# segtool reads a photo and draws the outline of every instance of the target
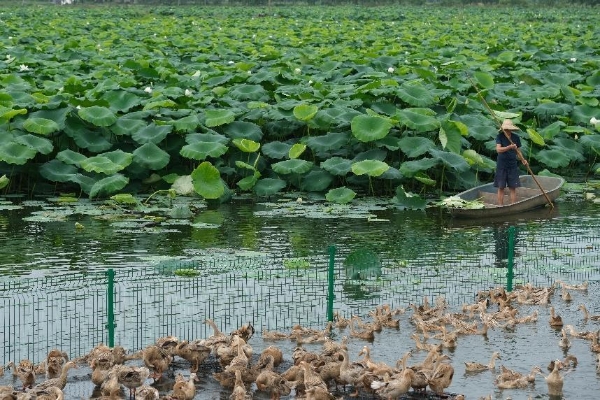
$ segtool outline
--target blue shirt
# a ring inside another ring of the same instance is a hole
[[[498,153],[497,160],[497,169],[506,168],[514,168],[518,166],[517,159],[518,159],[516,150],[509,150],[509,151]],[[496,144],[500,144],[502,147],[506,147],[511,144],[504,132],[500,132],[496,138]],[[520,137],[516,134],[512,132],[511,137],[512,142],[516,144],[519,149],[521,145]]]

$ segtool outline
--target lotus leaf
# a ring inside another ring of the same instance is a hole
[[[534,143],[541,146],[545,146],[545,142],[543,137],[534,129],[529,127],[526,131],[528,135],[530,140]]]
[[[265,89],[260,85],[253,85],[243,84],[241,85],[234,86],[232,90],[230,90],[229,94],[233,99],[240,100],[263,101],[269,98],[269,97]]]
[[[427,202],[426,200],[417,195],[406,192],[402,186],[398,186],[396,190],[396,194],[393,200],[398,206],[409,209],[425,209]]]
[[[400,119],[400,123],[419,132],[423,132],[432,131],[438,129],[440,125],[439,121],[434,117],[435,113],[431,110],[426,108],[409,108],[398,111],[398,116]]]
[[[364,160],[352,164],[351,168],[353,173],[360,176],[365,174],[371,177],[376,177],[381,175],[385,172],[390,168],[388,164],[382,161],[376,160]]]
[[[78,171],[77,167],[63,163],[57,159],[55,159],[43,164],[40,168],[40,175],[49,180],[55,182],[66,182],[71,181],[73,177]]]
[[[356,154],[352,161],[355,162],[366,160],[373,160],[384,161],[387,157],[388,153],[385,149],[377,148],[373,148]]]
[[[464,151],[463,151],[462,155],[469,164],[470,165],[474,165],[481,166],[485,165],[484,162],[483,157],[474,150],[472,149],[468,149]]]
[[[110,199],[119,204],[134,205],[138,205],[139,201],[131,194],[127,193],[122,193],[111,196]]]
[[[579,106],[575,106],[572,113],[572,118],[575,123],[586,125],[588,124],[591,118],[595,118],[596,116],[600,115],[600,108],[593,107],[585,105],[581,105]]]
[[[427,107],[432,105],[436,102],[435,98],[429,90],[420,83],[409,83],[401,86],[397,91],[398,96],[405,102],[411,106],[416,107]]]
[[[0,177],[0,189],[2,189],[7,186],[10,182],[10,180],[6,175],[2,175],[4,176]]]
[[[435,158],[440,160],[448,167],[453,171],[464,172],[469,169],[469,165],[465,159],[461,155],[434,149],[432,149],[428,152]]]
[[[253,190],[256,195],[261,196],[269,196],[278,193],[279,191],[287,186],[287,184],[284,180],[273,178],[263,178],[258,181],[254,186]]]
[[[93,172],[111,175],[126,168],[133,161],[133,155],[122,151],[123,150],[117,150],[112,152],[102,154],[82,160],[80,163],[81,168],[88,172]]]
[[[93,107],[83,108],[79,109],[78,114],[82,119],[96,126],[102,127],[106,127],[111,125],[115,123],[117,119],[116,115],[109,109],[105,107],[99,106],[91,106]]]
[[[143,128],[132,133],[131,137],[139,144],[152,143],[157,144],[164,140],[168,134],[172,131],[173,126],[169,125],[162,125],[158,126],[153,123]]]
[[[402,175],[409,177],[413,177],[419,172],[428,170],[438,165],[438,160],[433,158],[422,158],[418,160],[406,161],[402,163],[399,169]]]
[[[181,155],[187,158],[198,160],[204,160],[208,157],[212,157],[217,158],[221,156],[227,152],[228,147],[223,144],[216,142],[195,142],[197,143],[188,144],[182,147],[180,151]]]
[[[436,185],[436,181],[433,179],[429,178],[426,174],[422,172],[418,172],[414,177],[416,180],[428,186],[434,186]]]
[[[1,106],[0,107],[0,122],[8,122],[13,118],[18,115],[23,115],[27,114],[27,109],[23,108],[21,109],[13,109]]]
[[[109,194],[114,193],[119,191],[125,187],[129,181],[129,179],[121,174],[116,174],[99,180],[93,184],[89,192],[89,197],[92,198],[96,197],[101,194]]]
[[[303,174],[309,171],[313,167],[313,163],[309,161],[298,159],[287,160],[278,162],[271,165],[273,171],[279,174],[292,174],[290,173],[299,174]]]
[[[115,135],[130,136],[135,132],[139,131],[147,126],[147,124],[144,120],[125,117],[121,117],[109,128]]]
[[[443,149],[459,154],[462,149],[462,141],[463,131],[466,135],[467,128],[463,123],[455,121],[444,121],[441,125],[438,136]]]
[[[236,138],[231,142],[241,151],[247,153],[252,153],[257,152],[260,148],[260,143],[258,143],[254,141],[249,139]]]
[[[135,150],[133,152],[133,161],[151,170],[159,170],[167,166],[170,159],[170,155],[155,144],[151,142],[144,144]]]
[[[584,161],[585,157],[583,156],[584,150],[582,144],[570,138],[563,137],[554,139],[554,145],[550,147],[562,151],[570,158],[571,162],[576,161]]]
[[[58,131],[60,129],[57,123],[52,120],[47,119],[43,118],[37,118],[31,117],[23,122],[23,128],[29,132],[36,133],[42,135],[47,135],[54,132]]]
[[[150,110],[164,108],[174,108],[178,105],[173,100],[169,99],[161,99],[149,102],[148,102],[144,105],[143,110]]]
[[[293,145],[278,141],[274,141],[267,143],[262,146],[262,153],[270,158],[275,159],[280,159],[284,158],[288,155],[292,146]]]
[[[186,143],[191,144],[202,142],[212,142],[219,143],[224,145],[228,144],[229,140],[228,138],[222,135],[215,133],[207,133],[205,134],[195,133],[186,135],[185,139]]]
[[[68,149],[62,151],[57,154],[56,159],[57,159],[65,163],[70,165],[74,165],[79,167],[82,162],[88,158],[81,154]]]
[[[313,192],[321,192],[325,190],[330,186],[334,179],[334,177],[328,172],[319,168],[315,168],[309,172],[305,175],[303,175],[300,184],[300,189],[304,191]]]
[[[389,132],[392,126],[392,123],[386,119],[377,116],[359,115],[352,119],[351,125],[352,133],[357,139],[363,142],[369,142],[384,138]]]
[[[219,199],[225,192],[225,188],[218,169],[213,166],[210,162],[204,161],[193,171],[191,175],[194,188],[197,193],[206,199]]]
[[[585,135],[587,136],[582,136],[580,139],[580,143],[585,147],[591,149],[597,153],[600,154],[600,135]]]
[[[235,165],[240,168],[252,170],[250,171],[256,171],[256,168],[253,166],[242,161],[239,161],[239,160],[235,162]]]
[[[351,171],[352,167],[352,161],[350,160],[338,157],[332,157],[321,163],[320,167],[334,175],[341,176],[345,176]]]
[[[87,149],[93,152],[100,152],[105,151],[111,148],[112,144],[105,135],[104,131],[90,130],[80,118],[72,117],[67,117],[65,125],[65,133],[81,148]]]
[[[215,127],[223,125],[228,124],[234,121],[235,117],[234,113],[230,110],[226,109],[209,109],[205,111],[205,123],[207,127]]]
[[[7,141],[9,142],[0,143],[0,161],[3,161],[9,164],[23,165],[27,163],[27,160],[34,158],[37,153],[37,151],[28,146],[22,144],[14,141]]]
[[[254,171],[253,175],[248,176],[244,178],[243,178],[237,182],[238,187],[243,190],[249,190],[253,188],[258,181],[258,180],[261,176],[260,172],[256,171]]]
[[[51,140],[33,135],[29,134],[18,136],[14,138],[15,142],[22,144],[31,148],[42,154],[46,155],[52,152],[53,148],[53,144]]]
[[[114,112],[127,112],[132,108],[137,106],[141,104],[142,98],[131,92],[123,90],[113,90],[105,92],[102,96],[101,99],[106,101],[109,105],[110,109]]]
[[[223,127],[223,132],[230,138],[234,139],[236,138],[252,140],[258,142],[262,139],[263,135],[260,126],[250,122],[240,121],[233,121],[233,122]]]
[[[348,142],[349,138],[349,134],[345,132],[331,132],[321,136],[312,136],[308,137],[305,141],[306,145],[316,152],[324,152],[341,149]]]
[[[197,114],[192,114],[173,121],[172,123],[176,131],[181,132],[194,132],[200,124]]]
[[[346,107],[337,106],[319,110],[319,111],[311,122],[324,130],[328,129],[330,127],[342,128],[350,125],[353,118],[363,114],[356,110]]]
[[[540,117],[561,116],[565,116],[569,114],[572,110],[572,106],[568,104],[557,103],[553,102],[545,102],[538,105],[533,109],[533,113]]]
[[[535,154],[535,158],[540,162],[551,168],[556,168],[567,167],[571,161],[569,157],[562,150],[556,149],[544,149]]]
[[[477,82],[482,88],[486,89],[490,89],[494,87],[494,79],[492,75],[486,72],[480,71],[474,72],[474,76]]]
[[[290,159],[296,159],[300,157],[303,154],[307,147],[305,144],[301,143],[295,143],[290,149],[288,155]]]
[[[416,158],[426,153],[435,148],[435,143],[429,139],[424,137],[416,136],[408,136],[402,138],[399,142],[400,150],[405,153],[408,157],[412,158]]]
[[[356,194],[353,190],[346,187],[341,187],[329,190],[326,195],[326,200],[333,203],[342,204],[346,204],[351,202],[355,198]]]
[[[300,104],[295,106],[293,110],[293,114],[298,120],[303,121],[308,121],[312,119],[317,113],[319,109],[316,105],[310,104]]]

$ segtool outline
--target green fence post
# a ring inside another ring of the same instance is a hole
[[[507,280],[507,292],[511,292],[513,288],[513,281],[514,273],[513,269],[514,265],[514,257],[515,235],[515,227],[511,226],[508,230],[508,256],[507,254],[508,259]]]
[[[327,310],[327,317],[328,321],[333,322],[333,313],[334,291],[334,273],[335,253],[336,249],[334,245],[328,247],[329,255],[328,282],[328,287]]]
[[[114,281],[115,273],[113,269],[109,269],[106,273],[108,277],[107,292],[107,315],[108,321],[105,327],[108,329],[108,346],[113,349],[114,345],[115,327],[114,318]]]

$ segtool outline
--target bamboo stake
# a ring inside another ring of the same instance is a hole
[[[492,110],[479,90],[475,82],[469,77],[468,78],[475,89],[480,99],[493,118],[500,128],[510,143],[510,144],[514,144],[514,143],[508,134],[503,130],[501,128],[502,123],[498,117],[493,110]],[[528,163],[524,162],[525,160],[519,148],[516,147],[517,156],[522,163],[526,166],[527,170],[534,180],[546,199],[552,210],[554,209],[553,203],[535,176],[530,167]]]

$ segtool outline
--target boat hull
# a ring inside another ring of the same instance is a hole
[[[508,194],[508,190],[506,190],[504,202],[504,206],[497,206],[497,188],[490,183],[479,186],[460,193],[456,196],[466,201],[473,201],[478,200],[483,202],[486,207],[477,209],[459,208],[449,208],[450,213],[453,217],[466,218],[487,218],[517,214],[547,205],[549,199],[552,203],[560,194],[561,188],[565,181],[563,178],[557,177],[538,176],[534,177],[530,175],[520,175],[521,187],[517,188],[517,201],[511,205]],[[539,186],[543,188],[543,193]]]

